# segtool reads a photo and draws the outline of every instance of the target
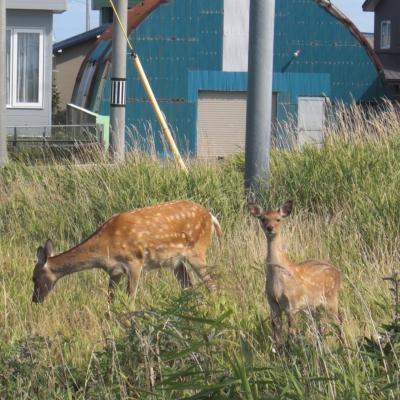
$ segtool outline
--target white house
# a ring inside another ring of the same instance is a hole
[[[7,124],[10,131],[16,126],[45,126],[51,124],[52,90],[52,51],[53,29],[53,13],[63,13],[66,9],[66,0],[6,0],[6,46],[7,56],[6,61],[7,69],[6,74],[7,84],[6,93],[7,115]]]

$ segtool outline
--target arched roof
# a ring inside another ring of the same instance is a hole
[[[378,71],[383,71],[383,65],[374,49],[373,48],[366,38],[349,18],[328,0],[315,0],[315,2],[325,9],[342,23],[357,39],[366,50],[369,56],[373,62]]]

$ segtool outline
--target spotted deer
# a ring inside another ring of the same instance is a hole
[[[54,256],[52,240],[47,240],[44,246],[37,249],[37,261],[33,274],[34,287],[32,301],[36,303],[42,302],[60,278],[73,273],[94,268],[101,268],[109,274],[109,299],[112,300],[116,286],[124,274],[128,276],[128,291],[134,302],[135,299],[141,271],[167,267],[172,267],[176,277],[183,288],[191,287],[192,283],[186,267],[188,263],[200,277],[210,291],[216,290],[216,286],[206,267],[206,252],[210,243],[212,231],[216,231],[219,237],[223,234],[217,219],[204,206],[188,201],[174,201],[115,215],[108,220],[83,242],[63,253]]]
[[[277,210],[264,211],[259,205],[253,204],[249,207],[252,215],[259,219],[262,228],[266,236],[268,250],[266,262],[266,295],[271,311],[272,326],[274,339],[279,343],[282,338],[282,313],[287,314],[289,338],[292,333],[292,325],[294,316],[300,311],[310,311],[314,316],[318,308],[323,308],[339,322],[338,298],[341,281],[341,273],[329,263],[324,261],[310,260],[299,263],[294,262],[289,259],[284,250],[280,230],[281,221],[290,215],[292,208],[292,201],[287,201]]]

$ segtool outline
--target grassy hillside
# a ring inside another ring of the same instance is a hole
[[[132,153],[124,165],[111,166],[104,163],[86,166],[69,165],[31,166],[12,162],[0,174],[0,398],[58,399],[174,399],[361,398],[400,398],[400,339],[393,326],[393,302],[388,283],[381,279],[399,270],[400,226],[400,121],[394,109],[387,105],[367,119],[357,107],[339,110],[327,130],[327,139],[324,147],[272,152],[270,188],[262,195],[265,207],[278,207],[285,199],[294,199],[295,210],[283,229],[289,253],[294,259],[318,258],[331,260],[345,275],[340,305],[344,320],[344,344],[339,341],[333,328],[327,323],[327,336],[319,337],[314,321],[299,317],[299,332],[294,342],[282,353],[277,353],[271,340],[270,320],[264,293],[264,265],[267,243],[256,222],[250,218],[243,202],[243,157],[239,156],[215,165],[191,161],[189,177],[177,171],[172,163]],[[181,292],[170,270],[145,273],[139,287],[135,313],[131,313],[123,282],[116,303],[109,309],[106,299],[107,277],[100,271],[87,271],[62,279],[42,306],[31,305],[32,284],[31,277],[37,249],[49,236],[60,252],[88,236],[101,223],[114,213],[178,198],[194,200],[206,206],[218,217],[226,233],[223,245],[214,240],[208,259],[221,287],[221,292],[212,296],[199,284],[195,290]]]

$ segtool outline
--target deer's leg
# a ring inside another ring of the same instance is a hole
[[[291,339],[293,339],[294,336],[296,336],[296,329],[294,325],[295,325],[295,318],[296,312],[291,311],[293,312],[287,312],[288,334],[288,340]]]
[[[118,274],[116,275],[110,275],[109,279],[108,294],[108,299],[110,303],[114,300],[115,294],[115,290],[117,287],[121,279],[122,275],[123,274]]]
[[[142,264],[137,262],[136,262],[129,264],[128,277],[128,292],[131,298],[133,303],[135,302],[137,290],[140,278],[142,268]]]
[[[310,322],[314,323],[317,329],[319,335],[322,337],[325,335],[325,331],[324,327],[322,323],[322,314],[320,309],[319,308],[315,308],[317,309],[311,311],[310,314],[312,321]]]
[[[193,287],[189,274],[185,265],[182,261],[174,270],[174,274],[183,289],[187,289]]]
[[[338,301],[337,298],[333,298],[335,299],[330,299],[327,304],[326,307],[327,312],[331,315],[338,324],[339,325],[341,325],[342,321],[341,317],[339,313]]]
[[[271,317],[272,331],[273,339],[279,346],[282,342],[282,313],[278,305],[271,305]]]
[[[340,314],[339,310],[337,297],[333,299],[332,299],[327,303],[326,308],[326,309],[330,316],[334,319],[336,326],[337,333],[340,341],[343,343],[345,342],[344,337],[343,326],[342,317]]]
[[[208,271],[207,270],[205,259],[201,257],[188,257],[187,260],[189,263],[193,268],[197,275],[199,276],[210,291],[213,292],[217,290],[217,287]]]

